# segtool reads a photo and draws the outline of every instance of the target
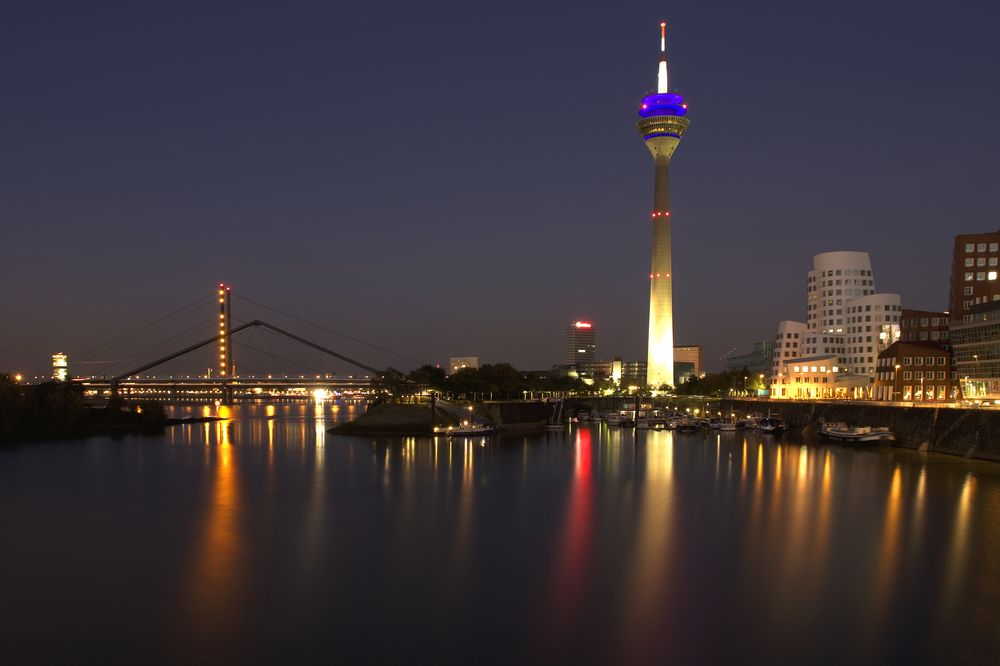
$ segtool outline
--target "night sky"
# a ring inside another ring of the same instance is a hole
[[[638,101],[655,86],[659,19],[667,17],[671,83],[687,97],[692,125],[674,158],[672,176],[675,339],[703,345],[707,368],[720,368],[725,352],[773,335],[779,319],[804,319],[805,278],[813,253],[834,250],[870,251],[879,291],[901,293],[905,307],[946,309],[952,236],[1000,228],[996,210],[1000,44],[995,32],[1000,13],[992,3],[868,2],[772,2],[115,3],[8,3],[0,23],[0,322],[0,371],[26,360],[43,369],[54,350],[74,355],[205,295],[224,279],[238,293],[416,359],[443,363],[453,354],[541,369],[560,361],[564,324],[574,318],[592,319],[598,328],[598,356],[645,359],[653,162],[634,128]],[[415,365],[333,336],[300,330],[378,367]],[[237,318],[263,315],[236,301]],[[213,332],[208,308],[204,337]]]

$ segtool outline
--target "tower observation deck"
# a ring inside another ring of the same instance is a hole
[[[665,44],[665,22],[660,24],[661,32],[657,91],[644,97],[638,112],[640,117],[637,128],[654,160],[654,196],[652,212],[652,260],[650,274],[647,368],[647,385],[657,388],[663,385],[674,385],[672,288],[671,223],[669,172],[671,157],[689,125],[687,107],[681,94],[669,92]]]

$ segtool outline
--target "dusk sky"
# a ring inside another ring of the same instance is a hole
[[[901,293],[904,307],[946,309],[953,235],[1000,228],[996,210],[1000,45],[995,33],[1000,13],[991,3],[869,2],[777,2],[233,3],[10,3],[0,23],[0,281],[0,371],[17,368],[22,358],[44,369],[55,350],[74,356],[230,283],[237,293],[419,360],[443,363],[453,354],[541,369],[561,361],[563,328],[576,317],[596,322],[600,358],[645,359],[653,166],[634,125],[640,97],[655,86],[659,20],[667,18],[671,84],[686,96],[692,123],[673,160],[671,176],[676,342],[701,345],[708,370],[721,368],[725,352],[774,335],[778,320],[805,318],[805,276],[814,253],[835,250],[870,251],[878,291]],[[295,330],[378,367],[415,364],[301,326]],[[266,314],[236,300],[233,314],[243,320]],[[214,333],[211,306],[191,339]]]

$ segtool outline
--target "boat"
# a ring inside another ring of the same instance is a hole
[[[820,434],[827,438],[839,441],[866,443],[885,441],[893,441],[895,437],[894,433],[886,427],[856,426],[849,426],[842,422],[827,422],[821,418],[820,423]]]
[[[458,426],[434,427],[434,434],[437,436],[446,436],[451,437],[495,434],[496,428],[491,425],[463,422],[463,424]]]
[[[737,430],[738,426],[737,422],[733,421],[722,421],[717,429],[724,432],[734,432]]]
[[[621,425],[621,415],[617,412],[608,412],[605,417],[605,420],[609,426],[616,426]]]
[[[764,418],[760,418],[755,421],[755,425],[756,429],[765,434],[779,434],[785,431],[785,425],[780,418],[773,416],[769,416]]]
[[[699,429],[698,424],[691,420],[686,418],[682,418],[676,422],[675,429],[679,432],[694,432]]]

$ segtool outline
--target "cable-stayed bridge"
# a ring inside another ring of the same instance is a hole
[[[248,298],[234,297],[231,288],[221,283],[215,296],[198,299],[69,360],[77,383],[82,386],[87,399],[153,399],[175,401],[195,401],[214,400],[228,402],[250,399],[287,398],[365,392],[382,371],[372,363],[357,359],[357,352],[344,353],[343,348],[361,349],[367,357],[395,357],[415,366],[419,361]],[[259,317],[244,322],[233,316],[232,299],[240,299],[251,309],[267,311],[269,321]],[[206,308],[211,312],[206,322]],[[275,317],[282,325],[271,322]]]

